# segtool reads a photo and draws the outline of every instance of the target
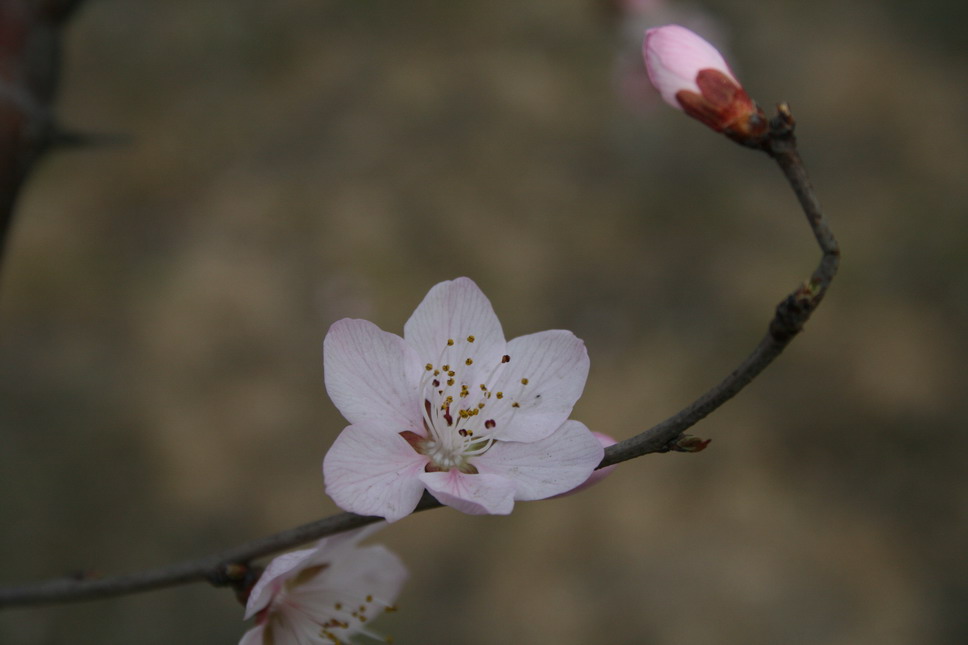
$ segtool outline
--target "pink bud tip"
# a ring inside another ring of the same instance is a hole
[[[723,132],[740,141],[748,142],[765,134],[766,122],[761,111],[746,93],[717,49],[693,32],[677,24],[646,30],[643,46],[643,54],[649,78],[667,103],[704,123],[716,131]]]
[[[678,109],[682,108],[675,96],[681,89],[699,93],[700,89],[696,81],[699,71],[705,69],[713,69],[721,72],[738,84],[722,55],[712,45],[690,30],[678,25],[668,25],[661,27],[653,28],[646,31],[643,47],[643,53],[648,74],[651,81],[667,103]]]

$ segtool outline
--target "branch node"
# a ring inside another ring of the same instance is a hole
[[[205,576],[206,580],[215,587],[231,587],[240,603],[244,605],[247,601],[252,588],[258,580],[263,571],[263,567],[254,567],[241,563],[229,563],[219,566]]]
[[[779,342],[786,342],[801,331],[805,323],[818,303],[821,295],[820,284],[812,279],[805,282],[795,291],[789,295],[777,305],[775,315],[769,327],[770,335]]]

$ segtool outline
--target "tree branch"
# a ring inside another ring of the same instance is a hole
[[[722,381],[680,412],[645,431],[608,448],[599,468],[656,452],[701,450],[706,444],[682,433],[737,394],[771,363],[796,336],[822,299],[839,266],[839,247],[827,224],[796,148],[793,118],[786,104],[780,104],[767,136],[753,147],[762,149],[776,161],[796,194],[822,252],[821,261],[809,279],[778,304],[765,336],[749,356]],[[350,530],[382,519],[342,513],[249,542],[217,554],[144,572],[108,578],[61,578],[26,586],[0,588],[0,608],[81,601],[129,594],[192,582],[207,581],[217,586],[243,587],[249,562],[326,536]],[[426,492],[416,510],[421,511],[442,506]]]
[[[610,447],[600,467],[615,464],[653,452],[702,450],[706,443],[684,440],[683,432],[729,400],[745,387],[778,356],[799,332],[821,301],[839,266],[840,256],[839,246],[827,223],[796,147],[795,122],[787,104],[779,104],[777,117],[772,118],[768,135],[755,146],[768,154],[777,162],[797,197],[822,252],[820,263],[807,281],[778,304],[765,336],[749,356],[722,381],[681,411],[646,431]]]

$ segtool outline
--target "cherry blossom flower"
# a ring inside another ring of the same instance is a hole
[[[395,609],[393,604],[407,576],[407,570],[397,556],[380,545],[358,547],[357,543],[380,528],[379,524],[322,539],[314,548],[284,554],[271,561],[251,591],[247,602],[245,619],[256,617],[256,625],[244,634],[239,645],[307,645],[317,643],[344,643],[352,634],[361,633],[376,637],[365,625],[379,613]]]
[[[679,25],[667,25],[647,30],[643,46],[643,54],[649,78],[667,103],[719,132],[723,132],[735,139],[745,142],[756,139],[766,133],[767,123],[761,110],[747,94],[718,50],[695,33]]]
[[[325,382],[331,399],[351,425],[342,431],[325,457],[323,467],[327,493],[345,510],[395,521],[412,512],[425,489],[444,504],[470,514],[510,514],[515,501],[543,499],[572,489],[586,481],[603,456],[603,446],[581,422],[567,420],[584,387],[590,363],[583,342],[567,331],[550,330],[507,341],[489,301],[471,279],[461,278],[434,286],[405,325],[403,338],[383,331],[368,321],[345,319],[334,323],[324,341]]]

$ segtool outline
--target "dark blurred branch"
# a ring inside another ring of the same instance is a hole
[[[3,258],[18,196],[23,185],[37,161],[45,152],[58,143],[61,134],[52,113],[61,67],[61,34],[63,26],[81,4],[83,0],[0,0],[0,264]]]
[[[324,536],[346,531],[380,520],[376,517],[362,517],[348,512],[337,515],[259,539],[214,555],[142,572],[102,579],[90,575],[52,580],[34,585],[0,589],[0,607],[43,604],[97,599],[146,591],[193,582],[207,581],[219,586],[232,584],[232,564],[246,563],[254,559],[282,551]]]
[[[697,451],[706,443],[682,433],[738,393],[775,359],[799,332],[823,297],[838,268],[840,251],[827,225],[796,149],[793,118],[786,106],[781,105],[767,135],[753,146],[763,150],[777,161],[798,198],[823,254],[819,265],[808,280],[779,304],[765,336],[751,354],[724,380],[677,414],[638,435],[607,448],[600,468],[654,452]],[[229,585],[239,587],[248,562],[327,536],[377,521],[382,518],[343,513],[250,542],[214,555],[145,572],[103,579],[59,579],[21,587],[0,588],[0,607],[60,603],[123,595],[191,582],[206,581],[219,586]],[[418,506],[418,511],[439,507],[439,503],[426,493]]]

